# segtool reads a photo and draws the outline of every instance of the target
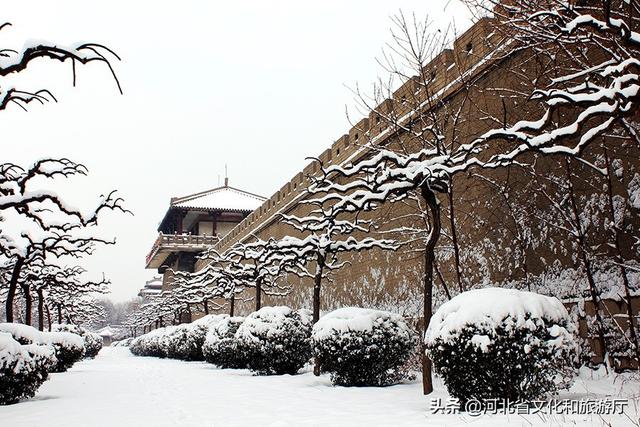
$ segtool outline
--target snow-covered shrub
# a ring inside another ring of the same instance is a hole
[[[99,334],[92,332],[85,328],[71,324],[54,324],[52,328],[54,331],[61,332],[69,332],[81,336],[84,342],[85,351],[84,358],[94,358],[103,347],[103,339]]]
[[[248,368],[261,375],[282,374],[295,374],[310,359],[311,353],[310,341],[311,329],[311,321],[307,311],[295,311],[288,307],[282,306],[275,307],[264,307],[248,316],[238,329],[236,333],[239,349],[246,358]]]
[[[206,361],[216,365],[221,368],[239,369],[248,366],[245,357],[245,353],[239,350],[238,341],[235,336],[238,329],[245,319],[244,317],[227,317],[222,320],[216,325],[209,328],[202,350],[204,356]]]
[[[123,340],[113,342],[111,346],[114,347],[129,347],[134,338],[124,338],[126,339],[121,339]]]
[[[164,358],[168,356],[170,341],[170,337],[177,328],[176,326],[169,326],[156,329],[146,334],[140,336],[132,340],[129,346],[130,350],[134,355],[141,356],[148,356]]]
[[[16,323],[0,323],[0,332],[5,332],[11,334],[14,340],[23,345],[36,344],[49,345],[54,349],[57,362],[51,371],[54,372],[64,372],[76,362],[82,358],[85,352],[84,341],[81,336],[70,332],[42,332],[30,326]]]
[[[85,329],[83,337],[85,345],[85,358],[95,358],[103,346],[103,338],[99,334],[89,331]]]
[[[166,337],[167,348],[166,349],[167,357],[175,359],[187,360],[191,360],[190,358],[197,350],[194,343],[189,341],[189,324],[183,324],[178,326],[169,334]]]
[[[145,335],[141,335],[143,336],[136,337],[131,340],[128,347],[131,353],[137,356],[144,356],[146,355],[144,349],[145,347],[143,343],[144,343]]]
[[[49,346],[36,344],[22,345],[18,342],[8,333],[0,332],[0,405],[12,404],[23,398],[32,397],[43,382],[47,379],[49,370],[55,365],[56,361],[53,349]]]
[[[382,386],[396,383],[403,378],[400,369],[408,359],[415,344],[415,334],[400,315],[384,311],[352,307],[346,307],[334,311],[321,318],[313,328],[312,337],[313,356],[320,362],[321,371],[330,373],[333,384],[349,386]]]
[[[190,361],[197,361],[204,360],[202,349],[206,335],[209,329],[228,316],[229,315],[208,315],[191,323],[178,326],[174,332],[169,337],[168,357]]]
[[[451,395],[465,402],[471,399],[508,399],[514,401],[538,399],[564,388],[568,388],[577,373],[578,347],[576,327],[562,303],[556,298],[512,289],[486,288],[462,293],[442,305],[433,316],[425,336],[426,351],[434,363],[436,372],[441,375]]]
[[[57,361],[56,365],[53,367],[52,372],[64,372],[71,367],[84,356],[85,351],[83,338],[76,334],[68,332],[45,332],[44,335],[45,342],[49,344],[54,348]]]
[[[3,332],[11,334],[14,340],[23,345],[31,344],[46,343],[46,340],[43,333],[37,329],[31,326],[17,323],[0,323],[0,332]]]

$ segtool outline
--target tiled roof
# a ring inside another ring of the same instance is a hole
[[[178,208],[213,210],[236,211],[252,211],[258,208],[266,199],[266,198],[231,187],[225,186],[200,193],[172,200],[171,207]]]

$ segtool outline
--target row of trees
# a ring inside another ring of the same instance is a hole
[[[195,274],[175,273],[175,289],[146,305],[131,323],[148,324],[180,309],[203,303],[221,297],[232,305],[236,295],[248,288],[256,288],[256,309],[260,308],[262,293],[283,292],[291,285],[278,283],[295,275],[313,278],[313,320],[319,320],[320,290],[327,273],[348,265],[344,253],[372,249],[397,250],[404,242],[423,253],[422,328],[428,328],[438,282],[445,297],[485,283],[464,263],[470,253],[485,258],[488,277],[528,288],[544,285],[540,280],[556,265],[576,273],[567,288],[548,286],[546,292],[557,296],[587,296],[595,308],[595,333],[605,354],[608,349],[603,283],[596,278],[604,270],[619,278],[618,296],[626,307],[626,339],[637,361],[640,355],[631,299],[637,290],[640,177],[638,170],[638,76],[640,39],[635,18],[639,12],[637,3],[607,0],[580,2],[514,0],[509,2],[469,1],[469,6],[479,14],[493,14],[492,28],[501,36],[487,35],[487,39],[499,40],[482,63],[488,68],[475,74],[459,66],[457,95],[443,98],[436,82],[442,69],[433,67],[447,38],[428,30],[428,25],[398,17],[389,54],[381,61],[391,78],[381,79],[370,95],[354,90],[362,111],[384,129],[385,139],[363,127],[361,134],[370,137],[348,164],[321,165],[319,174],[309,177],[307,196],[299,210],[312,210],[307,216],[282,216],[301,236],[237,244],[224,254],[208,253],[209,265]],[[414,207],[411,227],[406,227],[407,215],[385,214],[386,222],[373,225],[370,218],[381,218],[382,208],[404,204]],[[432,390],[430,361],[424,356],[423,377],[425,394]],[[444,260],[453,265],[448,286],[441,268]],[[402,97],[393,94],[399,84],[408,89]],[[377,238],[378,227],[394,239]],[[475,48],[471,42],[465,51],[472,57]]]
[[[129,320],[130,326],[164,325],[167,321],[177,323],[197,305],[207,315],[211,309],[219,310],[228,305],[230,314],[234,315],[235,299],[247,289],[255,289],[253,297],[256,311],[262,308],[262,295],[281,296],[287,295],[292,286],[286,279],[291,276],[310,278],[314,284],[312,306],[314,324],[319,319],[322,283],[329,273],[346,265],[345,261],[339,261],[339,254],[376,248],[394,251],[399,245],[391,240],[368,237],[358,238],[350,234],[358,232],[367,233],[371,224],[367,221],[338,219],[339,212],[320,206],[305,217],[283,216],[283,220],[308,235],[303,238],[288,236],[282,239],[263,240],[256,237],[249,243],[238,242],[222,255],[212,249],[200,257],[208,262],[206,267],[194,273],[173,271],[172,290],[163,292],[144,305]],[[220,305],[219,300],[227,301]]]
[[[109,281],[105,279],[87,280],[85,270],[76,264],[77,260],[92,254],[97,245],[110,245],[116,242],[96,237],[96,226],[107,211],[129,212],[123,205],[123,200],[113,191],[99,197],[94,208],[84,211],[76,208],[50,188],[59,180],[87,175],[88,171],[85,166],[65,158],[43,158],[26,167],[10,162],[0,163],[0,300],[4,301],[4,316],[7,322],[21,321],[31,326],[34,315],[37,311],[38,325],[42,331],[46,318],[50,327],[55,316],[57,322],[86,323],[104,314],[95,299],[96,294],[107,292]],[[72,63],[74,85],[78,64],[101,63],[110,70],[120,92],[120,84],[112,67],[111,60],[120,58],[107,47],[94,43],[83,43],[67,47],[44,43],[26,43],[21,51],[0,47],[0,79],[27,71],[30,65],[41,58]],[[28,104],[56,101],[54,95],[47,89],[28,90],[11,86],[4,80],[0,80],[0,111],[12,105],[26,110]],[[11,24],[0,24],[0,31],[6,31]],[[33,307],[37,299],[37,310]]]

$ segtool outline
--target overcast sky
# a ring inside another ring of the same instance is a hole
[[[120,96],[106,68],[96,64],[78,69],[77,88],[71,85],[71,65],[43,61],[9,82],[24,89],[51,88],[59,102],[43,106],[31,105],[27,114],[14,106],[0,114],[3,160],[27,165],[37,158],[66,156],[89,167],[90,175],[55,187],[75,206],[91,206],[100,194],[117,189],[136,216],[108,215],[100,225],[101,235],[116,237],[116,246],[102,247],[84,264],[94,277],[104,273],[113,282],[111,298],[116,301],[131,299],[155,272],[144,268],[144,259],[157,235],[157,226],[173,196],[182,196],[216,187],[227,163],[231,185],[269,197],[306,164],[305,157],[319,154],[350,128],[344,108],[354,104],[348,87],[369,85],[382,73],[375,60],[389,36],[390,16],[402,11],[433,19],[435,26],[445,27],[454,20],[458,33],[469,27],[469,14],[457,0],[241,1],[36,1],[23,0],[4,3],[1,20],[14,24],[0,33],[0,48],[21,48],[27,39],[41,39],[65,45],[81,41],[99,42],[113,48],[123,59],[114,64],[125,94]]]

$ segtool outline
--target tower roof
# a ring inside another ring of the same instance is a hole
[[[179,198],[172,199],[171,204],[171,208],[193,209],[197,210],[216,211],[250,212],[258,208],[267,199],[261,196],[232,187],[224,186],[202,192]]]
[[[172,198],[168,209],[158,227],[158,231],[164,230],[172,220],[171,218],[178,212],[200,211],[209,212],[226,212],[247,214],[253,211],[262,205],[267,198],[226,185],[220,187],[182,197]],[[225,184],[229,183],[225,178]]]

